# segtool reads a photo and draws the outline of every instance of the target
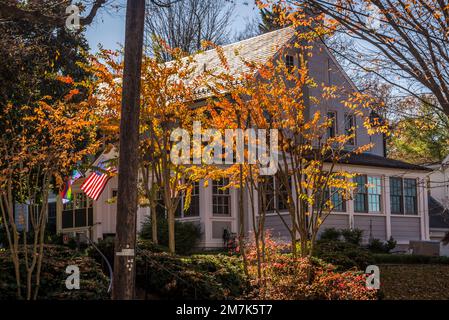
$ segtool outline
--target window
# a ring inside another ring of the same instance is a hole
[[[230,205],[231,201],[230,192],[229,188],[223,189],[225,187],[229,184],[229,179],[225,178],[222,178],[218,180],[214,180],[212,186],[213,208],[213,215],[223,216],[231,216],[231,210]]]
[[[294,57],[291,55],[286,55],[285,60],[286,67],[291,70],[292,68],[293,70],[294,64]]]
[[[365,175],[359,175],[354,178],[354,182],[357,184],[354,197],[354,211],[357,212],[368,212],[368,207],[367,186],[366,188],[367,180],[367,176]]]
[[[327,136],[330,138],[332,138],[336,136],[337,128],[336,129],[337,121],[337,117],[336,112],[331,111],[327,113],[327,116],[330,121],[331,121],[331,125],[327,128]]]
[[[181,198],[178,204],[177,209],[175,215],[177,217],[185,218],[186,217],[196,217],[200,215],[199,194],[200,187],[199,186],[199,182],[194,182],[192,186],[191,199],[190,204],[187,210],[185,210],[185,206],[186,198],[184,192],[181,196]]]
[[[330,200],[332,204],[332,211],[337,212],[346,212],[346,202],[343,196],[341,188],[330,187],[330,194],[329,191],[329,187],[325,192],[324,196],[324,200],[326,203]]]
[[[280,211],[287,210],[288,190],[284,183],[282,183],[279,177],[274,178],[273,176],[267,176],[265,183],[266,207],[266,211],[269,212]],[[289,185],[291,185],[291,178],[289,178]]]
[[[411,215],[417,214],[417,192],[416,179],[404,179],[404,204],[405,214],[413,214]]]
[[[361,212],[365,213],[370,212],[381,212],[382,187],[381,178],[373,176],[359,175],[354,178],[354,182],[357,184],[355,192],[354,201],[354,212]]]
[[[348,145],[355,145],[356,122],[355,116],[356,115],[345,113],[344,117],[345,133],[347,136],[353,135],[347,142]]]
[[[417,184],[416,179],[404,179],[396,177],[390,177],[390,192],[391,214],[402,214],[417,215]]]
[[[402,179],[400,178],[390,177],[390,195],[391,213],[396,214],[400,214],[403,212],[402,201]]]
[[[74,200],[63,205],[62,218],[62,229],[86,227],[93,225],[93,202],[83,193],[74,193]]]
[[[381,182],[381,178],[379,177],[373,177],[369,176],[368,179],[368,208],[369,212],[381,212],[381,197],[382,193]]]

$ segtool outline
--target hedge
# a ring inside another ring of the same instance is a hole
[[[152,295],[162,299],[186,299],[190,300],[199,299],[233,299],[241,297],[247,288],[248,284],[243,271],[241,260],[237,257],[222,255],[195,255],[187,257],[183,257],[162,252],[152,252],[147,250],[139,251],[136,261],[137,265],[136,285],[141,289]]]
[[[110,295],[107,291],[109,284],[109,279],[105,276],[100,267],[93,259],[67,247],[54,245],[46,245],[44,249],[44,258],[42,262],[41,280],[38,299],[73,299],[77,300],[92,299],[96,300],[109,299]],[[0,300],[9,299],[16,299],[16,283],[13,264],[8,250],[0,251]],[[77,265],[80,270],[80,290],[69,290],[66,288],[65,281],[69,275],[65,271],[68,265]],[[26,275],[23,263],[21,272],[25,279]],[[22,292],[26,292],[24,286]]]
[[[388,264],[449,264],[449,257],[441,256],[427,256],[423,255],[403,254],[373,254],[374,263],[379,264],[383,264],[381,263]]]

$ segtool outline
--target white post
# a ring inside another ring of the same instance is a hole
[[[385,215],[386,223],[386,236],[387,240],[391,237],[392,233],[391,232],[391,215],[390,194],[390,182],[389,177],[384,175],[383,178],[384,183],[383,186],[383,192],[382,199],[383,199],[382,203],[383,207],[383,211]]]

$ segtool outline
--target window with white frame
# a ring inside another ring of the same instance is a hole
[[[342,188],[330,187],[326,192],[327,196],[326,198],[328,201],[329,199],[332,204],[332,210],[335,212],[346,212],[346,200],[344,199],[343,192],[344,192]],[[329,192],[328,190],[330,190],[330,194]]]
[[[405,178],[395,177],[390,177],[390,194],[391,214],[401,214],[416,215],[418,214],[417,205],[417,183],[416,179]]]
[[[225,188],[229,183],[229,178],[221,178],[212,182],[212,194],[213,216],[231,216],[231,197],[229,188]]]
[[[320,205],[320,203],[324,205],[326,210],[329,210],[333,212],[346,212],[346,200],[344,195],[345,191],[343,188],[335,187],[327,187],[324,191],[323,198],[321,201],[321,193],[317,193],[314,205],[314,208],[317,209]],[[345,177],[338,177],[338,179],[343,180]],[[331,209],[329,206],[329,202],[332,207]]]
[[[261,195],[262,197],[264,196],[265,198],[264,202],[266,206],[266,212],[284,211],[287,210],[288,190],[284,182],[283,184],[278,176],[267,176],[262,189],[264,190],[264,195]],[[291,182],[291,178],[289,178],[288,183],[290,186]],[[262,199],[260,199],[260,205],[262,205]]]
[[[175,216],[179,218],[196,217],[200,215],[200,202],[199,195],[200,187],[199,182],[194,182],[192,185],[192,189],[190,197],[191,197],[189,206],[186,209],[186,193],[182,191],[181,197],[176,210]]]
[[[354,212],[364,213],[373,212],[373,213],[380,212],[382,208],[381,204],[382,198],[382,183],[381,177],[363,175],[359,175],[354,178],[354,182],[356,183],[356,188],[354,194]]]
[[[85,193],[80,192],[78,193],[74,193],[72,201],[63,204],[62,217],[62,229],[78,228],[87,227],[93,225],[93,201],[87,197]]]
[[[368,211],[371,212],[381,212],[381,208],[382,190],[381,178],[379,177],[372,176],[368,176],[368,189],[367,187],[368,193]]]

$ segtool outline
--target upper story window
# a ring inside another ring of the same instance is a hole
[[[361,212],[365,213],[370,212],[381,212],[382,187],[381,178],[373,176],[359,175],[354,178],[354,182],[357,184],[354,196],[354,212]]]
[[[62,216],[62,228],[64,229],[86,227],[93,225],[93,202],[88,198],[85,193],[81,192],[79,193],[75,193],[73,198],[74,200],[63,205]]]
[[[179,218],[194,217],[196,217],[200,215],[200,206],[199,191],[200,189],[199,182],[194,182],[192,185],[191,197],[189,206],[186,210],[186,195],[183,191],[175,213],[175,216]]]
[[[355,135],[356,131],[356,119],[354,114],[345,113],[344,118],[345,135],[349,136],[352,135],[352,136],[347,142],[348,145],[355,145],[356,137]]]
[[[286,55],[285,57],[285,61],[286,67],[290,69],[290,70],[294,68],[294,56],[290,55]]]
[[[212,186],[212,197],[213,215],[220,216],[231,216],[231,197],[229,188],[224,189],[229,183],[229,178],[221,178],[213,181]]]
[[[417,186],[416,179],[406,179],[395,177],[390,177],[390,192],[391,214],[402,214],[417,215]]]
[[[275,179],[274,176],[267,176],[266,180],[263,185],[264,189],[264,194],[261,194],[261,196],[265,196],[264,202],[266,206],[266,211],[268,212],[283,211],[287,210],[288,190],[284,182],[283,184],[281,180],[277,175]],[[289,177],[289,186],[291,181]]]
[[[337,130],[337,113],[334,111],[330,111],[327,113],[327,117],[330,122],[331,120],[331,123],[327,130],[327,136],[330,138],[332,138],[336,136]]]

